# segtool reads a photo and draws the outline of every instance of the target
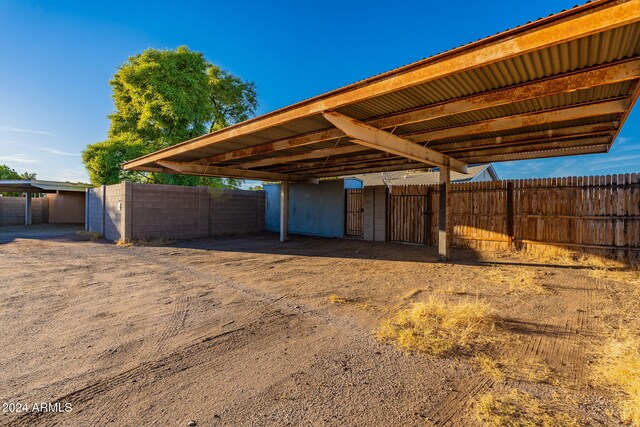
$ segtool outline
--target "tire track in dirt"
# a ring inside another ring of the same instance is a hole
[[[73,391],[55,399],[54,403],[59,402],[63,403],[71,402],[74,406],[74,411],[79,412],[86,409],[82,404],[90,404],[94,399],[105,398],[107,393],[124,385],[140,381],[147,377],[151,377],[155,380],[171,375],[174,371],[173,367],[179,368],[185,358],[190,360],[189,366],[193,367],[199,363],[193,363],[198,353],[205,352],[218,345],[221,339],[242,331],[248,328],[243,326],[207,337],[196,343],[177,350],[166,356],[152,362],[145,362],[117,374],[102,379],[82,388]],[[14,420],[11,425],[18,426],[31,426],[37,423],[52,425],[56,424],[52,419],[59,414],[47,412],[42,413],[26,413]],[[99,412],[89,425],[103,425],[107,411],[106,405],[101,406],[105,409]],[[224,360],[215,362],[223,365]]]
[[[586,364],[586,346],[580,344],[579,336],[589,333],[591,327],[594,295],[594,288],[592,283],[586,281],[569,287],[561,292],[571,292],[571,297],[561,300],[568,305],[561,312],[564,316],[553,319],[548,323],[535,325],[529,332],[521,335],[524,340],[524,344],[521,351],[513,353],[519,360],[538,359],[547,363],[552,370],[573,381],[578,381]]]
[[[437,405],[434,412],[428,419],[434,426],[445,427],[456,427],[460,426],[460,418],[465,412],[478,398],[482,394],[493,387],[495,380],[481,375],[476,375],[457,382],[451,387],[449,392],[445,396]]]
[[[592,281],[585,280],[569,287],[563,292],[570,292],[574,298],[562,300],[568,302],[568,306],[562,312],[565,316],[555,319],[550,319],[550,323],[528,323],[514,319],[506,321],[506,326],[520,335],[521,345],[504,345],[499,353],[519,361],[538,359],[544,361],[554,370],[574,382],[580,381],[586,366],[586,346],[580,345],[579,336],[590,332],[592,325],[594,300],[597,289]],[[435,406],[435,410],[429,420],[434,426],[445,427],[452,427],[463,425],[466,414],[480,395],[493,389],[498,392],[514,381],[508,380],[502,383],[498,383],[484,375],[480,375],[459,381],[452,386],[450,392]]]
[[[179,371],[208,363],[205,361],[197,361],[199,353],[210,354],[207,350],[218,344],[218,339],[264,323],[269,317],[284,318],[283,313],[276,307],[302,314],[307,314],[334,326],[347,327],[350,331],[359,326],[343,318],[337,318],[322,311],[287,302],[286,298],[303,286],[306,282],[281,295],[275,295],[242,285],[217,274],[213,275],[207,272],[215,285],[240,292],[269,309],[274,306],[275,311],[253,310],[246,315],[233,319],[235,324],[239,326],[231,330],[220,332],[212,336],[205,336],[200,341],[174,351],[167,356],[158,358],[158,354],[150,350],[141,363],[131,368],[93,383],[87,386],[71,392],[54,400],[54,402],[73,402],[74,412],[81,413],[91,408],[96,412],[88,425],[104,425],[106,420],[114,408],[101,402],[109,399],[109,393],[126,385],[140,382],[149,377],[158,380]],[[170,337],[176,335],[184,324],[188,311],[189,298],[180,298],[169,323],[151,348],[161,349]],[[15,426],[27,426],[35,423],[49,425],[56,413],[29,413],[15,420]],[[182,264],[181,269],[181,280],[189,282],[190,277],[202,276],[202,271],[191,265]],[[145,258],[147,264],[159,266],[165,265],[159,260],[150,262]],[[120,391],[117,400],[125,400],[126,392]],[[224,364],[224,360],[216,359],[214,366]],[[219,327],[222,330],[228,323]]]

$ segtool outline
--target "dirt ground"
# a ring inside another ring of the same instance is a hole
[[[460,426],[476,424],[469,414],[480,394],[512,387],[546,398],[559,396],[562,408],[576,416],[582,425],[619,425],[611,394],[591,385],[589,378],[590,348],[600,339],[621,301],[631,297],[630,284],[612,280],[579,262],[545,265],[520,255],[498,255],[482,259],[472,251],[454,250],[452,263],[438,263],[434,249],[410,245],[296,237],[281,245],[274,235],[178,242],[166,247],[122,247],[111,243],[83,241],[75,236],[45,240],[13,238],[0,245],[0,402],[25,403],[50,402],[71,403],[71,412],[1,413],[0,424],[22,426],[166,425],[185,426],[193,419],[199,426],[228,425]],[[487,300],[519,339],[503,349],[504,355],[520,358],[537,357],[551,369],[552,377],[539,382],[520,379],[499,382],[482,372],[469,358],[460,357],[437,358],[407,353],[376,341],[371,334],[382,319],[408,304],[434,297],[450,300],[478,299]],[[329,296],[337,295],[348,302],[331,303]]]

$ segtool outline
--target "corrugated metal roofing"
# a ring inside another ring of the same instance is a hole
[[[429,68],[461,55],[472,54],[482,58],[483,52],[497,43],[506,43],[518,37],[525,37],[586,16],[607,13],[611,22],[603,21],[600,29],[585,36],[573,38],[556,43],[549,39],[547,47],[528,51],[479,66],[461,70],[451,69],[438,78],[415,84],[406,84],[397,90],[374,92],[355,101],[339,105],[332,109],[361,122],[438,104],[463,100],[470,96],[565,75],[575,71],[620,64],[632,64],[638,74],[623,81],[600,80],[591,82],[584,89],[561,92],[522,101],[496,105],[397,126],[388,130],[399,136],[503,119],[517,115],[554,110],[559,108],[621,98],[628,99],[628,107],[613,114],[605,111],[601,114],[531,125],[524,124],[514,128],[442,138],[428,143],[441,151],[447,151],[447,144],[508,136],[544,130],[602,123],[616,123],[616,128],[608,130],[608,144],[594,143],[601,151],[607,151],[638,96],[640,73],[640,0],[602,0],[589,3],[470,44],[362,81],[228,128],[130,162],[124,167],[142,170],[159,170],[157,161],[190,162],[230,167],[270,158],[281,157],[349,144],[349,138],[325,138],[293,144],[277,150],[238,154],[238,150],[296,138],[332,128],[331,124],[322,117],[324,102],[376,85],[383,88],[390,80],[403,78],[406,73]],[[282,163],[254,169],[264,171],[282,170],[288,163],[300,170],[300,160],[293,163],[284,158]],[[509,155],[509,144],[504,144],[504,160],[518,159],[516,155]],[[228,158],[212,161],[203,159],[234,151]],[[611,12],[621,7],[631,16],[618,16]],[[553,151],[535,151],[542,157],[553,155]],[[464,152],[451,152],[452,157],[465,158]],[[339,156],[346,158],[363,154],[359,152],[348,156]],[[311,156],[308,162],[317,162],[317,158]],[[307,173],[312,176],[315,169],[309,168]],[[566,141],[567,147],[572,147],[571,141]],[[309,108],[316,113],[305,113]],[[370,149],[363,148],[363,152],[369,153]],[[603,133],[594,131],[593,136]]]
[[[344,176],[348,178],[358,179],[362,181],[364,186],[383,185],[427,185],[439,183],[439,172],[430,170],[414,170],[410,171],[397,171],[363,174]],[[472,165],[468,169],[468,174],[463,174],[451,171],[450,182],[461,182],[470,181],[492,166],[489,164]]]

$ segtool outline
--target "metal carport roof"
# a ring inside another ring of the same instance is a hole
[[[85,192],[89,185],[65,182],[34,180],[0,180],[0,192],[40,193],[54,193],[60,191]]]
[[[598,0],[536,21],[301,102],[125,163],[123,168],[133,170],[288,181],[296,181],[361,173],[443,166],[463,172],[468,163],[493,162],[608,152],[639,94],[640,64],[640,0]]]

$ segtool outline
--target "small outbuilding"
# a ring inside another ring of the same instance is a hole
[[[30,225],[34,223],[50,223],[81,224],[85,223],[85,195],[88,185],[74,183],[37,180],[0,180],[0,193],[22,193],[22,196],[13,197],[9,196],[0,197],[0,226],[21,224]],[[44,195],[44,197],[33,197],[34,194],[39,195]]]

